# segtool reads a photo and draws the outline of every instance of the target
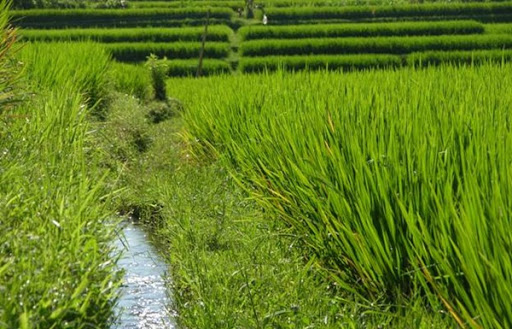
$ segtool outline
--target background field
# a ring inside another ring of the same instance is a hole
[[[277,1],[255,2],[251,10],[241,1],[136,1],[125,4],[125,8],[93,9],[94,3],[86,3],[84,9],[35,9],[14,11],[13,18],[26,41],[41,42],[92,40],[106,44],[106,48],[116,60],[124,62],[143,62],[151,53],[167,58],[171,76],[196,75],[207,13],[210,12],[204,55],[205,74],[244,73],[270,71],[280,67],[290,70],[317,69],[346,70],[426,65],[437,65],[444,62],[455,64],[479,63],[486,60],[508,60],[511,43],[512,2],[456,2],[416,3],[398,2],[383,4],[369,2],[303,1]],[[263,14],[267,18],[267,25],[262,24]]]

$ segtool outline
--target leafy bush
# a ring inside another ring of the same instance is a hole
[[[154,92],[155,99],[161,101],[167,101],[166,85],[166,81],[168,68],[166,62],[166,58],[159,60],[157,56],[152,53],[148,58],[146,63],[146,67],[150,70]]]

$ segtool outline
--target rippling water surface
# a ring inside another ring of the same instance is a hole
[[[119,267],[125,271],[121,296],[116,309],[118,320],[112,328],[119,329],[154,329],[175,328],[175,324],[167,308],[170,302],[166,289],[165,281],[167,266],[147,239],[146,234],[140,227],[127,222],[123,230],[125,238],[122,242],[119,238],[115,243],[117,248],[124,251],[123,256],[118,263]]]

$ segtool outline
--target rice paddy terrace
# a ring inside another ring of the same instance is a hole
[[[512,93],[512,1],[439,1],[367,0],[191,0],[177,1],[111,0],[114,9],[97,0],[57,0],[73,8],[48,9],[24,8],[24,0],[15,1],[9,16],[17,31],[8,26],[6,1],[0,2],[0,74],[0,212],[7,221],[0,220],[0,276],[0,328],[107,328],[112,321],[117,293],[124,288],[107,247],[115,237],[112,215],[138,209],[140,219],[161,241],[164,258],[157,268],[171,268],[173,279],[153,285],[157,292],[175,294],[160,310],[143,313],[132,297],[126,303],[151,323],[141,329],[175,325],[154,316],[172,303],[178,328],[491,328],[512,329],[511,249],[512,187]],[[27,45],[18,50],[16,61],[2,59],[16,32]],[[202,61],[201,78],[166,79],[197,75]],[[25,77],[9,72],[17,64]],[[139,293],[152,292],[135,286]],[[143,239],[136,234],[136,246]]]
[[[459,63],[476,63],[484,61],[506,61],[512,58],[512,2],[440,2],[414,3],[397,1],[387,4],[375,2],[316,0],[279,0],[255,1],[250,7],[243,1],[190,0],[186,1],[132,1],[117,9],[34,9],[13,11],[13,20],[19,26],[24,40],[38,42],[94,40],[103,44],[117,61],[133,63],[142,62],[151,54],[168,58],[169,76],[183,76],[196,74],[207,15],[208,25],[204,48],[203,75],[233,72],[251,73],[282,68],[290,70],[313,69],[363,69],[375,67],[386,67],[436,65],[444,62]],[[262,21],[264,14],[267,20],[265,26]]]

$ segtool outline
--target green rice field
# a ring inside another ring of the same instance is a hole
[[[128,219],[136,222],[167,265],[163,288],[172,300],[166,308],[174,328],[433,328],[512,329],[512,129],[512,1],[256,0],[252,1],[40,0],[0,0],[0,240],[0,328],[116,328],[124,274],[116,265],[122,254],[112,244],[123,237],[119,224]]]

